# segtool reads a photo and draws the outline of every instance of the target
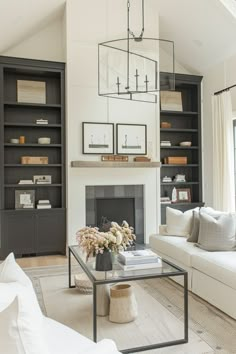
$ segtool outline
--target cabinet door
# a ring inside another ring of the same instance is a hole
[[[5,237],[2,237],[2,241],[3,257],[7,256],[10,252],[14,252],[15,256],[20,256],[27,255],[35,253],[35,213],[31,211],[2,211],[2,233]]]
[[[66,220],[65,209],[57,210],[50,209],[48,210],[41,210],[37,212],[36,219],[36,254],[51,253],[58,253],[65,254],[66,250]]]

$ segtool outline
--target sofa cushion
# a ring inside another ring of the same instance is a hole
[[[32,283],[28,276],[27,276],[21,268],[16,262],[13,253],[10,253],[4,261],[0,265],[0,283],[17,283],[23,286],[27,287],[27,289],[37,308],[37,312],[43,316],[40,308],[38,302]]]
[[[216,219],[220,217],[223,214],[227,214],[226,212],[218,211],[210,207],[203,207],[199,210],[193,210],[193,215],[192,228],[191,233],[187,240],[188,242],[192,242],[197,243],[198,241],[200,225],[200,214],[204,213],[211,216]]]
[[[198,242],[197,246],[208,251],[227,251],[234,250],[236,246],[235,233],[235,216],[231,214],[221,214],[217,219],[209,215],[200,212],[199,216],[200,218],[200,224]]]
[[[215,279],[236,290],[236,253],[233,251],[229,252],[227,251],[225,252],[205,252],[198,254],[192,255],[192,266],[199,271]]]
[[[49,352],[44,338],[43,331],[42,322],[36,318],[34,308],[30,302],[30,296],[27,292],[27,288],[22,286],[22,290],[14,299],[12,303],[2,311],[0,313],[0,334],[1,352],[11,354],[49,354]],[[5,287],[9,287],[10,283],[2,283],[1,285]]]
[[[24,272],[16,262],[13,253],[10,253],[7,257],[0,265],[0,282],[5,282],[3,283],[12,282],[16,282],[16,281],[23,285],[28,286],[32,286],[32,284],[30,280]]]
[[[187,243],[186,238],[174,236],[158,235],[151,235],[149,239],[149,241],[150,247],[158,253],[158,251],[184,264],[189,267],[190,267],[192,266],[191,257],[193,254],[198,254],[206,251],[204,251],[195,247],[193,243]]]
[[[49,347],[50,353],[63,354],[77,354],[103,353],[116,354],[120,353],[115,350],[116,346],[112,340],[103,340],[98,343],[95,343],[91,340],[80,334],[74,330],[56,321],[49,318],[44,318],[44,328],[47,342]]]
[[[192,222],[192,215],[193,209],[183,212],[179,210],[173,208],[167,207],[166,210],[166,230],[168,234],[167,235],[188,237],[189,236],[191,232]]]

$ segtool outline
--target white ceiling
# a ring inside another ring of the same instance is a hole
[[[236,42],[235,38],[236,30],[236,20],[232,13],[226,8],[220,0],[157,0],[159,5],[160,25],[160,37],[166,39],[174,40],[175,44],[176,58],[181,64],[191,71],[202,73],[213,65],[236,53]],[[146,0],[146,5],[148,4],[148,0]]]
[[[236,42],[235,38],[236,30],[236,20],[225,4],[236,0],[156,0],[159,6],[160,24],[160,38],[174,40],[175,44],[176,56],[177,61],[191,71],[202,73],[211,66],[236,53]],[[29,36],[35,33],[57,17],[62,15],[66,0],[0,0],[0,31],[1,35],[0,46],[0,53],[3,53]],[[148,6],[149,0],[145,0],[145,6]],[[119,0],[108,0],[111,2]]]
[[[64,6],[66,0],[0,0],[0,34],[1,38],[0,43],[0,53],[3,53],[20,42],[40,29],[62,14]]]

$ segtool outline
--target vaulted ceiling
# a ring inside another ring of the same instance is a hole
[[[3,53],[12,47],[18,44],[26,38],[34,34],[62,14],[66,0],[0,0],[0,53]]]
[[[236,32],[236,20],[233,14],[225,5],[231,2],[234,6],[235,0],[157,0],[159,5],[160,27],[160,38],[175,40],[176,59],[184,66],[191,71],[202,73],[213,65],[236,53],[236,42],[235,38]]]
[[[233,12],[229,11],[226,5],[232,5],[230,9],[234,10],[235,4],[235,0],[156,0],[159,6],[160,24],[160,38],[175,40],[176,57],[177,61],[191,71],[202,73],[210,67],[220,61],[236,53],[236,43],[235,39],[236,31],[236,20]],[[41,29],[56,18],[62,15],[66,0],[0,0],[0,31],[1,35],[0,46],[0,53],[3,53],[23,40]],[[145,0],[145,6],[148,6],[149,0]],[[106,0],[110,2],[120,0]],[[140,0],[130,0],[133,1],[142,1]]]

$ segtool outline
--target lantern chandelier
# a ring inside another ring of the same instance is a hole
[[[105,97],[153,103],[157,103],[157,97],[160,90],[175,90],[174,55],[174,41],[166,40],[155,38],[144,38],[144,0],[142,0],[142,28],[140,33],[137,37],[130,28],[130,17],[131,1],[127,0],[127,37],[104,42],[98,44],[98,94]]]

